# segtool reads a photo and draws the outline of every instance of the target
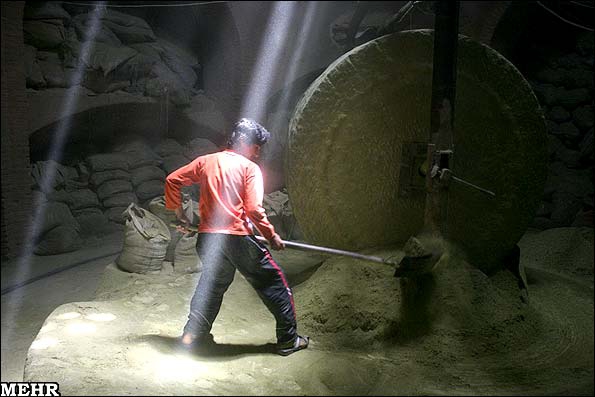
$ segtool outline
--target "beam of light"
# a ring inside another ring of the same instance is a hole
[[[266,101],[271,91],[272,86],[280,61],[280,55],[287,38],[291,20],[295,10],[296,2],[286,1],[276,1],[273,7],[273,11],[269,17],[268,25],[264,35],[264,40],[259,51],[258,57],[252,72],[252,78],[241,108],[241,117],[248,117],[260,122],[264,115]]]
[[[297,76],[299,66],[306,48],[306,43],[309,43],[312,35],[312,27],[317,14],[320,4],[314,1],[309,1],[302,17],[295,21],[300,27],[299,31],[295,38],[297,44],[294,43],[295,48],[291,51],[291,56],[288,63],[289,67],[282,77],[287,84],[281,93],[278,103],[274,105],[275,111],[282,111],[288,108],[289,102],[295,93],[296,87],[293,83]],[[272,141],[264,151],[263,161],[270,160],[277,145],[281,146],[280,151],[282,152],[285,148],[285,137],[281,135],[286,135],[289,121],[278,117],[268,121],[268,127],[272,133]]]
[[[104,2],[98,2],[96,7],[90,13],[88,34],[84,36],[88,40],[82,43],[76,67],[71,79],[65,100],[62,106],[60,121],[54,134],[52,142],[48,152],[48,158],[59,162],[62,156],[66,139],[71,127],[71,115],[77,104],[80,87],[89,59],[90,54],[94,46],[94,41],[100,29],[101,19],[105,11]],[[44,217],[45,207],[39,198],[32,203],[33,213],[26,235],[22,251],[17,260],[16,283],[22,282],[31,272],[30,266],[35,244]],[[24,298],[24,290],[18,290],[7,297],[10,309],[7,313],[3,313],[3,322],[8,325],[2,336],[3,340],[10,341],[14,331],[15,317],[20,313]],[[40,182],[41,191],[48,191],[56,175],[56,165],[50,161],[47,169]]]
[[[298,22],[301,27],[297,36],[297,44],[292,53],[289,63],[289,67],[287,71],[284,75],[284,80],[290,84],[296,79],[300,60],[301,60],[307,43],[309,43],[312,35],[312,27],[315,17],[317,9],[319,6],[318,2],[310,1],[307,5],[302,20]],[[275,108],[280,109],[286,109],[290,99],[295,91],[296,87],[291,84],[288,88],[283,90],[278,104]]]

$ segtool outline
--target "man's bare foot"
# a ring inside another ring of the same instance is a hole
[[[188,333],[184,333],[181,339],[181,342],[185,345],[190,345],[195,341],[196,337],[197,336]]]
[[[210,333],[204,336],[200,337],[190,333],[183,333],[179,340],[181,345],[186,349],[192,349],[208,347],[216,344],[214,341],[213,335]]]

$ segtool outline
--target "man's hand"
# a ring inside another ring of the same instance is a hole
[[[175,213],[178,220],[179,220],[180,224],[176,226],[176,230],[182,233],[190,233],[191,231],[185,227],[191,223],[185,214],[184,211],[182,207],[179,207],[175,209]]]
[[[269,241],[270,244],[272,249],[277,251],[282,250],[285,248],[285,245],[283,241],[279,235],[277,234],[275,234]]]

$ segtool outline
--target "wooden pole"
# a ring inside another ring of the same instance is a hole
[[[448,198],[447,192],[440,184],[440,179],[432,169],[450,168],[449,162],[453,144],[454,109],[456,89],[456,71],[459,13],[459,1],[435,1],[435,25],[433,55],[433,70],[431,112],[430,141],[427,154],[428,168],[426,175],[426,186],[427,190],[424,223],[424,228],[431,233],[446,236],[447,232],[446,226]]]

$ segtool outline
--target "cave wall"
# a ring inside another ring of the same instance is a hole
[[[568,226],[593,226],[594,158],[594,140],[593,136],[595,91],[593,77],[594,33],[562,21],[535,3],[515,2],[502,17],[495,30],[491,43],[494,48],[511,60],[529,82],[539,101],[546,123],[548,142],[548,176],[541,202],[532,226],[539,229]],[[566,7],[573,7],[568,2]]]

